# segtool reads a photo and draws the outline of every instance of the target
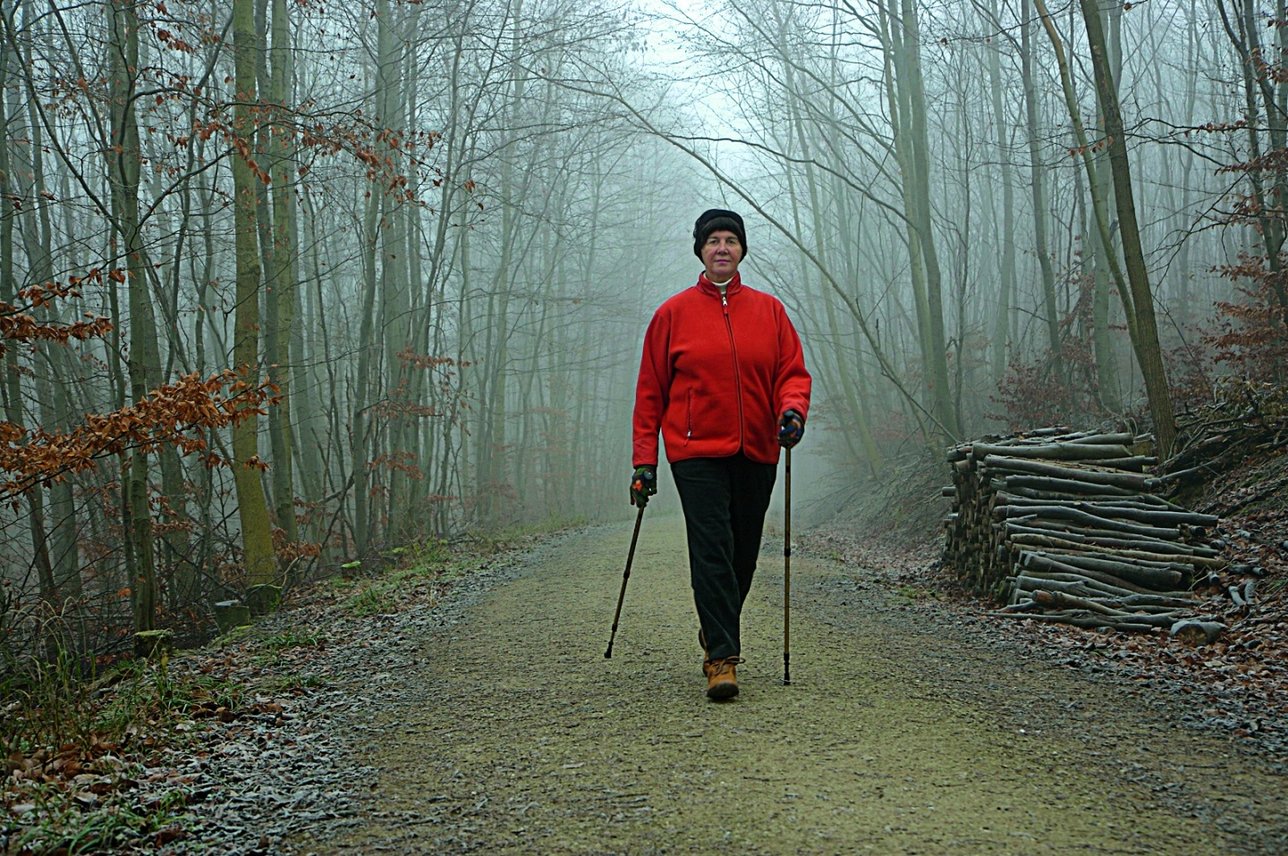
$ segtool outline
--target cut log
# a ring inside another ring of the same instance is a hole
[[[1223,559],[1189,555],[1179,553],[1173,554],[1110,546],[1102,542],[1094,542],[1095,552],[1100,555],[1140,559],[1148,561],[1181,564],[1195,567],[1214,568],[1224,567],[1227,563]],[[1016,532],[1009,535],[1010,543],[1021,545],[1043,547],[1053,551],[1088,552],[1088,542],[1048,535]]]
[[[1034,460],[1026,460],[998,455],[985,457],[984,462],[985,468],[1031,473],[1059,478],[1074,478],[1082,481],[1113,486],[1141,492],[1146,489],[1146,479],[1140,475],[1113,470],[1100,470],[1065,464]]]
[[[1157,579],[1161,583],[1169,574],[1177,574],[1182,576],[1193,569],[1182,562],[1166,561],[1162,562],[1122,557],[1114,557],[1104,553],[1083,551],[1060,551],[1030,550],[1036,553],[1062,559],[1080,566],[1118,575],[1161,572]],[[1133,576],[1123,576],[1130,580]]]
[[[1175,621],[1171,626],[1169,631],[1170,635],[1190,644],[1209,644],[1216,641],[1227,629],[1226,625],[1220,622],[1189,619]]]
[[[1151,507],[1143,503],[1108,500],[1094,501],[1083,498],[1073,499],[1060,503],[1045,502],[1002,492],[996,493],[997,503],[1039,510],[1053,508],[1075,509],[1107,520],[1130,521],[1158,527],[1185,526],[1212,528],[1220,519],[1213,515]]]
[[[1073,498],[1084,496],[1117,497],[1131,497],[1140,495],[1128,488],[1071,478],[1063,479],[1044,476],[1009,474],[992,479],[990,486],[997,490],[1028,490],[1044,495],[1052,495]]]
[[[1028,506],[997,505],[991,510],[995,517],[1024,521],[1042,520],[1040,519],[1068,521],[1095,528],[1121,533],[1164,539],[1175,539],[1180,535],[1176,529],[1142,525],[1108,518],[1075,508],[1056,505]]]
[[[1106,596],[1121,597],[1144,593],[1136,590],[1122,587],[1074,572],[1068,573],[1027,569],[1016,579],[1032,579],[1038,581],[1048,580],[1058,582],[1072,583],[1085,586]]]
[[[214,603],[213,608],[215,620],[220,633],[226,633],[237,627],[249,625],[252,623],[252,616],[250,607],[238,600],[226,600]]]
[[[984,458],[989,455],[1063,461],[1128,459],[1134,456],[1124,445],[1117,445],[1052,443],[1046,444],[1004,446],[981,443],[975,443],[972,448],[975,458]]]
[[[1137,440],[1136,434],[1125,432],[1117,432],[1115,433],[1097,433],[1074,437],[1066,441],[1075,444],[1118,444],[1122,445],[1135,444]]]
[[[1123,587],[1135,586],[1148,592],[1171,591],[1180,588],[1184,577],[1181,571],[1168,568],[1145,567],[1090,555],[1062,555],[1057,557],[1038,551],[1022,551],[1020,562],[1025,567],[1034,567],[1041,570],[1059,570],[1068,572],[1105,575],[1113,585],[1128,584]]]
[[[1177,608],[1178,609],[1192,608],[1200,603],[1198,599],[1183,592],[1174,592],[1158,595],[1132,594],[1119,599],[1126,606]]]
[[[1159,462],[1156,456],[1135,455],[1128,458],[1110,459],[1099,460],[1091,459],[1082,462],[1091,464],[1098,463],[1106,466],[1142,474],[1146,468],[1156,466]]]
[[[1092,585],[1096,582],[1088,579],[1070,580],[1060,580],[1040,577],[1028,574],[1022,574],[1014,578],[1014,584],[1016,592],[1056,591],[1076,596],[1091,597],[1105,597],[1114,595]]]
[[[1051,535],[1096,547],[1110,547],[1149,551],[1166,554],[1173,553],[1181,556],[1217,559],[1219,555],[1216,550],[1199,545],[1157,538],[1126,538],[1122,533],[1093,530],[1081,530],[1045,521],[1026,523],[1007,521],[1005,525],[1009,538],[1019,534]],[[1223,560],[1216,566],[1225,566]]]
[[[1120,619],[1110,616],[1081,613],[1077,614],[1068,612],[1052,613],[1010,612],[994,611],[987,613],[989,616],[1028,619],[1047,622],[1068,624],[1088,628],[1107,628],[1127,631],[1148,632],[1156,629],[1156,625],[1143,621],[1136,621],[1134,617]]]
[[[1024,551],[1020,555],[1020,565],[1028,570],[1054,572],[1084,576],[1135,593],[1153,593],[1152,589],[1106,573],[1089,569],[1080,568],[1063,562]]]
[[[159,658],[163,660],[171,654],[174,648],[172,631],[168,629],[154,629],[150,630],[139,631],[134,634],[136,658],[145,659]]]
[[[1126,509],[1138,512],[1168,512],[1190,514],[1184,509],[1170,507],[1158,498],[1147,495],[1076,494],[1071,492],[1047,491],[1038,491],[1026,488],[1012,488],[1007,486],[1015,477],[995,479],[989,484],[995,494],[992,498],[995,503],[1035,506],[1052,505],[1086,506],[1111,511],[1118,509]],[[1052,499],[1044,500],[1036,498],[1032,494],[1051,495]]]
[[[1120,616],[1126,614],[1121,611],[1085,598],[1062,592],[1054,591],[1040,590],[1034,592],[1033,599],[1035,603],[1044,607],[1076,609],[1080,609],[1107,615]]]
[[[1120,610],[1161,611],[1192,608],[1200,602],[1185,592],[1167,592],[1156,594],[1135,593],[1114,587],[1089,578],[1082,578],[1066,575],[1070,579],[1051,579],[1055,575],[1038,572],[1026,572],[1014,578],[1013,585],[1016,591],[1028,594],[1041,590],[1059,592],[1096,601]]]

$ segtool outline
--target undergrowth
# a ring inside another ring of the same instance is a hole
[[[154,845],[182,835],[186,792],[177,787],[146,803],[131,796],[145,759],[162,744],[175,723],[237,707],[242,690],[233,683],[199,671],[173,669],[167,655],[148,661],[133,660],[113,665],[100,674],[84,671],[76,659],[61,651],[47,662],[34,662],[8,673],[0,683],[6,702],[0,724],[0,741],[5,775],[0,791],[0,800],[7,809],[0,823],[0,851],[20,853],[82,853],[118,851],[129,846]]]
[[[339,566],[340,574],[319,579],[317,591],[322,591],[342,602],[349,613],[360,618],[395,613],[409,602],[427,599],[432,604],[436,599],[434,585],[445,583],[470,572],[470,563],[506,549],[521,541],[553,531],[552,525],[517,528],[488,533],[472,532],[466,537],[451,541],[441,538],[428,538],[382,551],[378,556],[349,561]],[[575,525],[570,520],[565,526]]]
[[[172,656],[162,650],[152,660],[128,660],[100,667],[62,649],[43,657],[0,663],[0,854],[151,852],[188,835],[197,823],[186,811],[191,785],[168,767],[167,760],[208,729],[199,723],[234,723],[245,714],[275,714],[282,707],[263,698],[264,693],[304,691],[326,685],[326,679],[295,668],[284,675],[279,667],[298,651],[325,646],[333,637],[305,623],[284,622],[235,628],[215,639],[204,651]],[[296,607],[319,594],[361,617],[393,612],[412,602],[434,602],[449,579],[470,573],[491,555],[549,529],[502,532],[457,543],[435,538],[389,550],[374,560],[350,563],[338,576],[298,591]],[[241,662],[269,675],[251,683],[233,678]],[[145,777],[165,776],[144,786]]]

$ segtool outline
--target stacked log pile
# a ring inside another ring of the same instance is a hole
[[[1003,600],[1007,605],[999,614],[1084,626],[1139,630],[1173,626],[1193,613],[1199,602],[1190,589],[1225,563],[1206,541],[1218,517],[1191,512],[1155,494],[1162,482],[1145,474],[1157,460],[1144,453],[1152,448],[1151,438],[1127,433],[1085,433],[1053,428],[955,446],[947,453],[954,483],[943,491],[954,500],[946,524],[945,561],[977,592]]]

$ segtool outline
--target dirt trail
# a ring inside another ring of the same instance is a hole
[[[1027,658],[1013,646],[986,643],[973,630],[913,622],[873,587],[859,587],[865,571],[811,556],[793,555],[792,687],[782,687],[781,544],[767,543],[745,618],[741,696],[727,704],[705,700],[680,520],[646,516],[612,660],[603,658],[629,540],[629,526],[596,528],[559,536],[469,603],[448,626],[428,630],[414,666],[399,671],[400,697],[354,725],[353,760],[377,772],[360,826],[288,843],[300,852],[673,853],[1288,853],[1288,797],[1284,780],[1215,738],[1176,728],[1166,716],[1113,690]]]

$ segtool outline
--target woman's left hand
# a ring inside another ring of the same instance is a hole
[[[804,421],[800,414],[790,408],[781,415],[778,430],[778,442],[781,447],[789,449],[799,443],[803,436],[804,428]]]

